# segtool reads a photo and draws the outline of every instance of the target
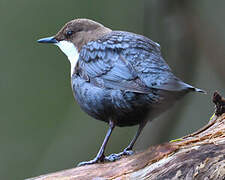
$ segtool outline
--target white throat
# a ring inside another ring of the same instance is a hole
[[[69,62],[70,60],[71,68],[71,77],[74,71],[74,69],[77,63],[79,56],[78,50],[77,49],[74,45],[73,43],[63,40],[64,41],[61,41],[55,44],[56,45],[61,49],[61,51],[67,55]]]

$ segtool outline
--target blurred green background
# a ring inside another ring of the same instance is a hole
[[[42,45],[35,43],[37,39],[55,34],[69,20],[80,17],[93,19],[115,30],[124,30],[142,34],[161,44],[163,55],[175,74],[186,82],[208,91],[207,95],[191,93],[169,111],[156,120],[147,125],[137,143],[134,149],[139,150],[147,148],[148,146],[178,138],[194,131],[206,124],[213,112],[214,107],[211,101],[212,94],[216,89],[225,96],[225,25],[224,21],[225,15],[225,1],[195,0],[120,0],[108,1],[102,0],[94,1],[82,0],[52,1],[40,0],[36,1],[26,0],[15,1],[11,0],[0,0],[0,116],[0,179],[8,180],[15,179],[22,179],[59,170],[75,167],[78,162],[94,158],[101,144],[107,129],[107,124],[93,119],[84,113],[73,99],[70,84],[70,65],[65,55],[56,47],[52,45]],[[130,127],[126,128],[116,128],[108,145],[106,153],[118,152],[126,146],[133,136],[138,127]]]

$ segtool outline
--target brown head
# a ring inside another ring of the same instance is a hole
[[[87,44],[90,41],[95,40],[108,33],[112,31],[109,28],[105,27],[101,24],[92,20],[86,19],[75,19],[65,24],[62,28],[55,36],[51,37],[50,36],[51,40],[49,38],[45,38],[38,40],[38,42],[43,43],[56,43],[61,41],[65,41],[72,42],[79,52],[83,45]]]
[[[90,41],[96,40],[106,34],[111,32],[111,29],[105,27],[101,24],[91,20],[87,19],[75,19],[65,24],[63,28],[54,36],[53,37],[43,38],[37,41],[40,43],[51,43],[56,45],[67,55],[69,60],[71,64],[71,74],[72,74],[77,61],[79,57],[79,53],[83,45],[87,44]]]
[[[65,26],[55,35],[55,39],[58,41],[60,41],[64,40],[72,42],[76,47],[78,50],[79,52],[81,48],[81,47],[90,41],[95,40],[99,38],[105,34],[109,33],[111,31],[110,29],[105,27],[101,24],[91,20],[87,19],[75,19],[65,24]]]

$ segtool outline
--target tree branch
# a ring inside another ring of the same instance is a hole
[[[172,142],[150,147],[146,151],[135,153],[137,154],[127,157],[125,157],[115,162],[97,164],[74,168],[40,176],[38,177],[27,179],[30,180],[79,180],[88,180],[93,179],[97,180],[112,179],[116,180],[123,179],[191,179],[216,179],[221,180],[225,178],[225,101],[218,93],[214,93],[213,101],[216,105],[216,111],[214,116],[206,126],[194,133]]]

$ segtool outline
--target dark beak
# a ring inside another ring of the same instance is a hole
[[[40,43],[50,43],[55,44],[53,43],[58,43],[58,41],[53,37],[46,37],[48,38],[43,38],[38,40],[37,42]]]

